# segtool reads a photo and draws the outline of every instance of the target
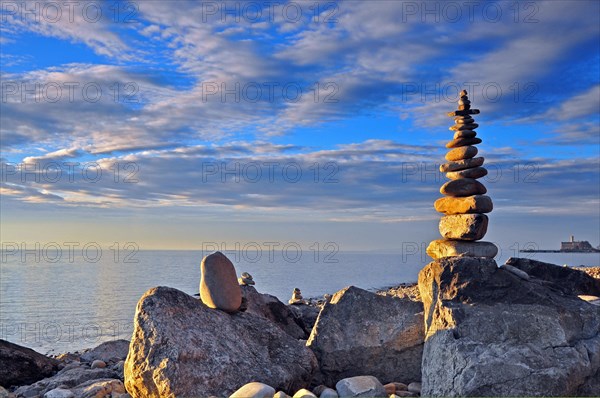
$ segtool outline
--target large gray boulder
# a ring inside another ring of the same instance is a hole
[[[32,383],[51,375],[57,372],[59,368],[59,361],[45,356],[33,350],[4,340],[0,340],[0,386],[7,387],[28,384]]]
[[[552,284],[551,288],[560,290],[568,294],[600,296],[600,279],[597,279],[580,270],[525,258],[515,258],[511,257],[505,263],[511,265],[527,273],[530,277],[534,277]]]
[[[419,274],[419,286],[424,305],[426,337],[422,370],[422,396],[574,396],[597,395],[600,388],[600,308],[571,295],[549,288],[535,279],[525,280],[497,266],[491,258],[451,257],[430,262]]]
[[[317,365],[315,356],[303,343],[284,332],[269,320],[251,313],[241,312],[231,314],[209,308],[199,300],[180,291],[166,287],[159,287],[148,290],[139,300],[134,319],[134,330],[127,359],[125,363],[125,387],[132,397],[157,397],[226,396],[249,382],[262,382],[279,390],[294,391],[306,386],[310,381]]]
[[[323,385],[333,385],[341,379],[354,376],[371,375],[384,382],[399,380],[413,381],[421,379],[421,363],[424,339],[423,312],[422,303],[405,298],[378,295],[356,287],[351,286],[336,293],[321,311],[307,344],[315,353],[319,361]]]

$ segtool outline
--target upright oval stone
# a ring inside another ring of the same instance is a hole
[[[238,283],[235,268],[231,261],[224,255],[220,252],[215,252],[203,258],[201,265],[200,298],[204,304],[211,308],[219,309],[228,312],[235,312],[240,308],[242,300],[241,288]]]

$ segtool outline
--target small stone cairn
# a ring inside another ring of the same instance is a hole
[[[293,305],[306,304],[306,302],[303,298],[301,291],[299,288],[294,288],[292,295],[292,297],[288,302],[288,304]]]
[[[440,193],[446,196],[436,200],[434,206],[436,211],[445,214],[441,219],[439,225],[439,230],[444,239],[435,240],[430,243],[427,249],[427,254],[435,259],[453,256],[486,257],[493,258],[497,253],[498,249],[493,243],[480,241],[487,232],[488,218],[485,214],[492,211],[493,207],[491,197],[484,195],[488,190],[478,179],[487,175],[487,170],[483,168],[484,158],[475,156],[479,153],[476,145],[483,141],[476,136],[475,128],[479,127],[472,116],[481,112],[477,109],[472,109],[466,91],[462,90],[458,103],[458,110],[448,113],[449,117],[454,117],[455,124],[449,129],[455,132],[453,139],[447,143],[446,147],[450,149],[445,158],[448,162],[440,165],[440,171],[446,173],[446,178],[451,179],[440,188]]]
[[[256,285],[255,284],[255,283],[252,276],[249,273],[245,272],[244,271],[238,279],[238,281],[239,285],[244,286]]]

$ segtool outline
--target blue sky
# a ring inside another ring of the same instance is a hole
[[[483,181],[495,203],[487,238],[503,246],[532,242],[549,249],[572,233],[596,246],[600,243],[600,5],[598,1],[464,2],[351,1],[297,2],[85,1],[69,6],[62,2],[1,1],[1,46],[2,242],[137,242],[141,248],[200,248],[203,242],[294,241],[306,246],[314,242],[336,242],[342,250],[400,250],[404,242],[426,243],[439,237],[436,225],[440,217],[431,207],[445,178],[431,171],[444,161],[444,143],[452,138],[446,113],[456,108],[458,90],[466,87],[478,114],[480,150],[491,172]]]

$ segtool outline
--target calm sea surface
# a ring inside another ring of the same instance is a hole
[[[58,261],[56,253],[45,253],[36,257],[30,254],[23,260],[20,254],[3,253],[0,268],[0,338],[32,348],[43,353],[59,353],[92,347],[104,341],[121,338],[129,339],[132,331],[132,321],[137,301],[144,292],[155,286],[170,286],[191,294],[197,293],[200,277],[199,265],[204,253],[200,251],[140,251],[125,258],[125,254],[104,250],[101,256],[74,254],[70,257],[63,252]],[[381,288],[404,282],[416,282],[419,269],[431,260],[426,256],[356,252],[320,253],[305,249],[299,257],[297,252],[286,255],[280,251],[266,252],[226,253],[236,266],[238,274],[245,271],[251,273],[260,292],[272,294],[287,302],[294,287],[299,287],[306,298],[334,292],[348,285],[354,285],[367,289]],[[600,264],[600,254],[522,253],[521,256],[558,264],[596,266]],[[497,258],[498,264],[503,263],[506,258]]]

